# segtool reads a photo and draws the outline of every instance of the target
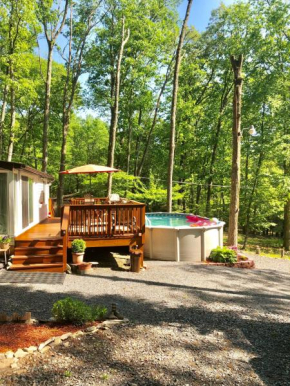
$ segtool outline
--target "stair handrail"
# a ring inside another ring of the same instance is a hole
[[[61,236],[63,240],[63,271],[66,271],[67,262],[67,258],[68,238],[69,221],[70,217],[70,207],[69,205],[65,205],[62,207],[61,222]]]

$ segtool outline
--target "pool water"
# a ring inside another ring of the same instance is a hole
[[[146,225],[149,226],[158,226],[163,227],[161,226],[172,227],[189,226],[189,224],[185,216],[180,217],[172,216],[150,216],[146,215]]]

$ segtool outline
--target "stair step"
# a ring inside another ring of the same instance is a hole
[[[63,246],[61,245],[57,245],[59,246],[49,246],[25,247],[15,247],[14,255],[38,255],[55,254],[59,251],[63,249]]]
[[[41,264],[58,263],[62,263],[63,259],[63,255],[61,254],[45,254],[47,255],[41,254],[43,255],[14,255],[11,259],[12,263],[15,264],[21,264],[25,265],[34,264]]]
[[[15,246],[18,247],[29,247],[48,246],[55,246],[62,245],[63,241],[62,238],[46,239],[26,240],[19,240],[16,238],[15,242]]]
[[[39,272],[63,272],[63,265],[60,263],[54,263],[50,264],[32,264],[28,265],[18,264],[12,264],[9,268],[9,270],[16,270],[34,272],[32,271]]]

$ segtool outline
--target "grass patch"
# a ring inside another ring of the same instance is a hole
[[[266,237],[264,236],[249,236],[247,241],[247,245],[245,251],[247,252],[256,253],[256,247],[259,246],[260,248],[260,256],[263,256],[271,258],[279,258],[286,259],[290,260],[290,252],[285,252],[284,257],[281,257],[281,249],[283,245],[283,241],[282,238],[275,237],[271,236]],[[244,238],[244,234],[239,234],[238,239],[238,246],[241,250],[243,244]],[[227,232],[224,235],[224,244],[227,245]]]

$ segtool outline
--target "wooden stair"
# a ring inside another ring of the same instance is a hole
[[[11,270],[17,270],[35,272],[64,272],[63,263],[63,251],[62,238],[54,237],[55,238],[38,239],[34,240],[22,239],[15,239],[15,245],[14,256],[11,257],[12,265],[8,268]]]

